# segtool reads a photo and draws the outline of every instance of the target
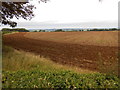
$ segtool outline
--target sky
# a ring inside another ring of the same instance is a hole
[[[12,19],[18,23],[18,25],[17,27],[27,28],[28,29],[32,28],[45,29],[65,28],[107,28],[118,27],[118,1],[120,1],[120,0],[102,0],[102,2],[99,2],[99,0],[50,0],[49,2],[45,3],[40,3],[40,4],[35,0],[30,0],[30,4],[31,3],[36,6],[36,9],[34,11],[35,17],[31,20],[25,21],[27,20],[22,19],[16,20],[18,19]],[[5,27],[7,26],[3,26],[1,27]]]

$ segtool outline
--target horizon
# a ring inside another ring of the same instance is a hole
[[[45,30],[52,31],[60,29],[65,30],[84,30],[84,31],[88,30],[99,29],[97,30],[101,29],[105,30],[103,29],[120,29],[118,28],[112,27],[114,28],[53,28],[49,29],[49,28],[44,29],[38,28],[32,28],[28,29],[24,28],[6,28],[9,29],[25,29],[31,31],[37,30],[35,31],[41,30]],[[0,29],[1,32],[2,29],[4,28]]]
[[[89,28],[87,29],[92,28],[99,28],[97,29],[102,28],[118,28],[118,22],[114,22],[116,21],[112,22],[91,22],[77,23],[50,23],[36,22],[32,23],[34,22],[27,22],[27,25],[26,22],[19,22],[17,26],[17,27],[14,28],[19,28],[34,29],[57,29],[68,28],[72,28],[70,29],[75,28]],[[13,28],[8,26],[8,25],[1,25],[0,29],[5,28]]]

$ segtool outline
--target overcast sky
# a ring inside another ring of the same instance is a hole
[[[45,3],[40,3],[40,4],[34,0],[30,0],[32,4],[36,4],[34,5],[38,8],[34,10],[35,16],[31,21],[27,21],[23,19],[19,19],[19,20],[14,19],[17,23],[18,21],[18,27],[31,28],[96,28],[103,27],[101,28],[108,27],[106,28],[114,27],[118,27],[118,1],[120,1],[120,0],[102,0],[102,2],[99,2],[99,0],[50,0],[49,2]]]

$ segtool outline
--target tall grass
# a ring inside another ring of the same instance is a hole
[[[26,70],[30,70],[37,69],[41,71],[53,71],[51,72],[56,71],[69,70],[80,73],[94,73],[94,72],[89,70],[83,69],[77,67],[64,65],[59,64],[52,61],[48,58],[41,57],[32,53],[21,51],[19,51],[7,46],[3,46],[3,70],[12,71]]]

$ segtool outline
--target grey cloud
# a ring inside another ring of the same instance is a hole
[[[37,28],[35,29],[39,28],[44,29],[50,28],[48,29],[59,28],[109,28],[116,27],[117,29],[118,25],[118,22],[91,22],[77,23],[55,23],[57,24],[53,23],[48,23],[34,22],[27,22],[29,23],[23,22],[19,22],[18,25],[18,27],[33,28]]]

